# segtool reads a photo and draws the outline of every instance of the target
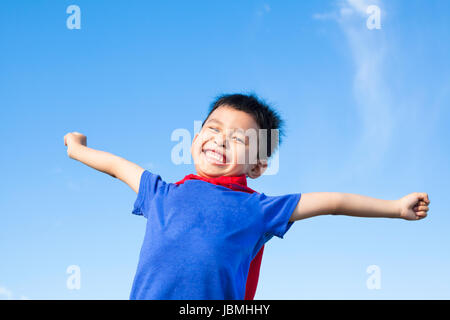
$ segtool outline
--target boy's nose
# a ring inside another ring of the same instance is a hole
[[[225,148],[226,146],[226,139],[223,135],[219,134],[215,136],[215,141],[218,146],[223,147]]]

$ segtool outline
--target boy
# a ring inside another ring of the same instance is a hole
[[[201,128],[192,141],[191,152],[197,174],[186,176],[181,183],[166,183],[160,176],[122,158],[102,151],[86,147],[86,137],[76,132],[67,134],[64,139],[69,157],[119,179],[129,185],[137,194],[132,213],[147,217],[147,227],[130,299],[243,299],[250,263],[266,242],[274,236],[282,238],[295,221],[325,214],[344,214],[349,216],[400,218],[408,220],[417,220],[426,217],[430,202],[426,193],[412,193],[398,200],[384,200],[353,194],[330,192],[296,193],[279,196],[271,196],[246,190],[246,177],[259,178],[267,168],[267,161],[279,145],[273,138],[282,128],[282,120],[273,109],[253,95],[234,94],[221,96],[212,103],[209,113]],[[258,148],[255,149],[255,140],[252,132],[263,132],[267,135],[257,135]],[[239,191],[239,184],[244,192]]]

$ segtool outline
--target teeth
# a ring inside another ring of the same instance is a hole
[[[223,156],[222,156],[219,154],[212,151],[208,151],[210,150],[206,151],[205,153],[208,157],[212,158],[217,161],[223,163]]]

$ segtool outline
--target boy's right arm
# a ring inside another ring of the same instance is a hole
[[[110,153],[94,149],[87,147],[87,140],[85,136],[77,132],[74,132],[64,135],[64,143],[67,147],[67,153],[70,158],[77,160],[97,170],[108,174],[115,178],[117,178],[129,185],[138,194],[140,183],[141,174],[146,170],[140,166],[125,159]]]

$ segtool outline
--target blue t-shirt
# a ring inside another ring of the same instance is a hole
[[[300,198],[301,193],[278,196],[267,196],[263,194],[234,191],[225,187],[200,180],[188,180],[179,185],[163,181],[160,176],[145,170],[141,176],[139,190],[132,213],[145,216],[147,220],[146,231],[132,288],[130,299],[181,299],[204,300],[210,299],[221,300],[244,299],[247,275],[251,261],[265,242],[274,236],[282,238],[293,223],[288,221]]]

